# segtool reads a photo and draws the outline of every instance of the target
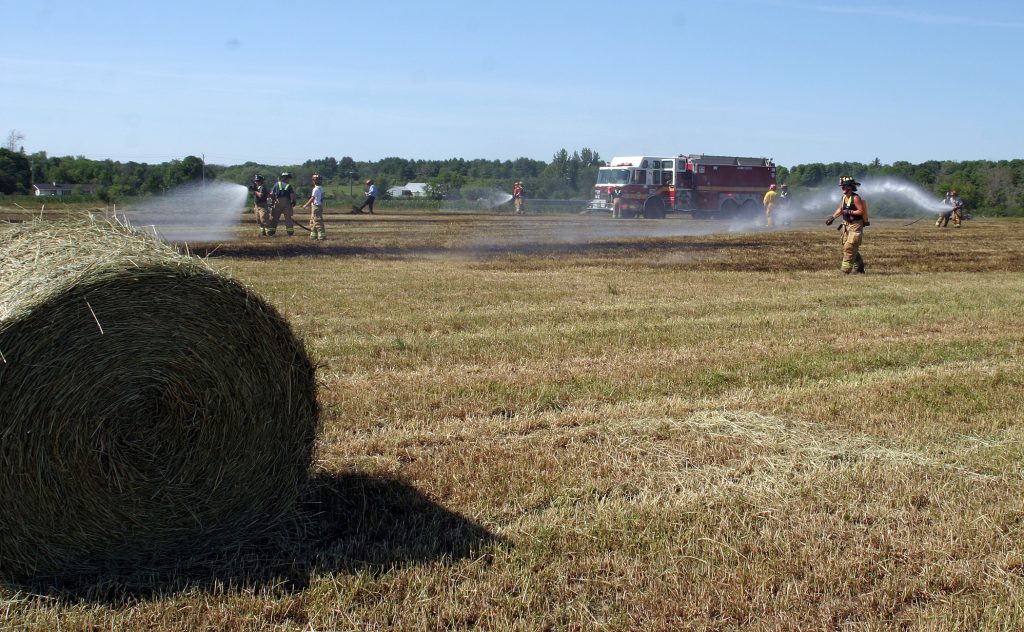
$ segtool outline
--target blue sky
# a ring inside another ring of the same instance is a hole
[[[0,132],[20,131],[28,152],[154,162],[204,154],[208,162],[291,164],[326,156],[373,160],[389,156],[421,158],[549,159],[558,149],[590,147],[606,159],[616,155],[698,153],[770,156],[786,167],[805,162],[1006,159],[1024,157],[1024,13],[1019,2],[731,0],[636,2],[586,1],[321,2],[205,1],[149,2],[0,0],[6,27],[0,46]]]

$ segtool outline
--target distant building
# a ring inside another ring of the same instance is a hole
[[[53,183],[51,184],[34,184],[32,188],[34,196],[59,196],[77,194],[90,195],[94,193],[96,185],[88,184],[63,184]]]
[[[427,195],[427,183],[408,183],[404,186],[395,186],[388,189],[387,192],[392,198],[411,197],[423,197]]]

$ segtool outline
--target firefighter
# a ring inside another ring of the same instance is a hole
[[[520,181],[516,181],[513,187],[513,201],[516,214],[524,214],[523,208],[524,190],[522,183]]]
[[[621,187],[614,187],[610,194],[611,198],[612,212],[612,218],[617,219],[621,218],[621,205],[622,191]]]
[[[948,224],[953,212],[952,205],[952,191],[946,191],[942,204],[946,207],[940,213],[936,221],[936,227],[945,228]]]
[[[950,202],[952,206],[951,212],[954,225],[955,228],[960,228],[964,213],[964,204],[959,197],[957,189],[950,191]]]
[[[788,185],[784,183],[780,187],[779,195],[776,202],[776,206],[778,207],[778,215],[784,225],[789,227],[791,220],[791,215],[790,204],[791,200],[788,189]]]
[[[312,177],[313,189],[310,197],[302,208],[311,208],[311,214],[309,222],[310,238],[322,241],[326,239],[326,234],[323,215],[323,211],[324,205],[323,201],[324,197],[323,189],[321,185],[321,176],[315,173]]]
[[[267,236],[270,217],[269,196],[264,183],[264,177],[260,174],[254,174],[253,183],[250,189],[254,195],[254,212],[260,232],[260,236]]]
[[[282,172],[278,181],[272,188],[270,194],[273,204],[271,220],[267,233],[270,237],[275,234],[278,223],[283,214],[287,235],[294,236],[293,210],[296,202],[296,193],[290,182],[291,176],[290,172]]]
[[[765,212],[766,220],[766,224],[769,228],[774,226],[773,215],[774,208],[779,194],[776,190],[776,184],[772,183],[763,198],[763,205]]]
[[[843,175],[840,179],[840,185],[843,195],[839,208],[826,220],[826,225],[831,225],[837,217],[842,216],[844,223],[841,228],[843,249],[842,273],[847,274],[854,272],[863,274],[865,270],[865,264],[859,250],[863,237],[863,231],[865,226],[869,225],[867,204],[856,191],[859,184],[853,177]]]

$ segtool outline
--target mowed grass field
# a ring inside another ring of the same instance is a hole
[[[241,571],[219,570],[187,587],[176,583],[154,593],[34,594],[13,587],[0,590],[0,628],[43,630],[408,630],[431,629],[566,630],[1024,630],[1024,221],[977,219],[958,229],[937,230],[931,220],[877,220],[865,233],[866,276],[841,276],[839,234],[816,219],[782,229],[727,233],[728,223],[680,219],[625,221],[583,216],[411,215],[328,216],[329,241],[319,244],[297,236],[257,239],[250,221],[236,242],[196,247],[215,267],[258,290],[287,317],[318,363],[324,429],[307,509],[316,513],[300,546],[285,547]]]

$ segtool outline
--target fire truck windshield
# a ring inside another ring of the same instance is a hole
[[[597,184],[625,184],[629,182],[629,169],[600,169],[598,175]]]

